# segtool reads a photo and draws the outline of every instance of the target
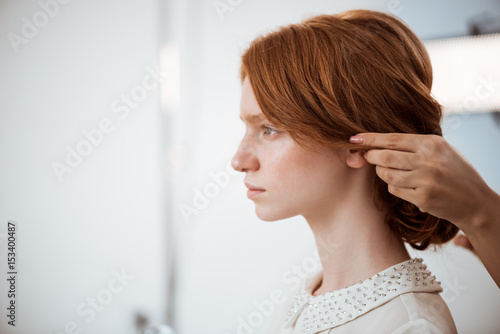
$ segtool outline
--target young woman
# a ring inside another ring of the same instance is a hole
[[[246,125],[246,131],[232,162],[234,169],[246,173],[245,183],[248,188],[248,197],[254,201],[257,216],[264,221],[273,221],[301,215],[306,219],[315,237],[323,269],[306,280],[292,292],[281,313],[277,312],[272,333],[455,333],[456,329],[449,310],[439,294],[443,289],[419,258],[411,259],[404,245],[406,243],[419,250],[449,241],[459,230],[449,222],[420,211],[418,207],[391,194],[391,189],[377,176],[374,165],[368,164],[358,146],[349,142],[349,137],[362,132],[433,134],[440,135],[441,106],[431,97],[432,73],[430,61],[421,41],[399,20],[387,14],[364,10],[356,10],[336,15],[322,15],[310,18],[299,24],[288,25],[254,40],[242,56],[241,77],[242,82],[241,117]]]

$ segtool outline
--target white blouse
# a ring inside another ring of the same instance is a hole
[[[414,258],[386,269],[366,280],[348,287],[316,296],[312,295],[313,290],[319,283],[322,277],[322,270],[310,276],[295,288],[291,290],[281,310],[277,311],[270,333],[275,334],[315,334],[376,333],[423,333],[457,333],[456,328],[450,312],[446,304],[438,293],[443,291],[440,284],[427,268],[422,259]]]

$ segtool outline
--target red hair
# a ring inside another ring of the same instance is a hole
[[[360,147],[349,143],[350,136],[363,132],[432,134],[442,135],[440,124],[443,107],[431,96],[432,70],[428,55],[421,41],[402,21],[388,14],[366,10],[354,10],[335,15],[320,15],[307,19],[301,23],[284,26],[266,35],[256,38],[242,55],[241,81],[248,77],[260,108],[268,120],[287,132],[300,145],[308,147],[318,144],[356,149]],[[373,165],[371,176],[373,182],[374,202],[379,208],[387,210],[386,222],[394,233],[403,241],[420,250],[427,248],[431,244],[440,244],[448,241],[456,235],[458,228],[448,221],[420,211],[416,206],[389,193],[385,182],[377,176]]]

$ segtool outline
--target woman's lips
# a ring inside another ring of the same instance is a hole
[[[265,192],[265,190],[255,189],[249,189],[247,192],[247,197],[250,199],[252,199],[258,196],[264,192]]]
[[[265,192],[265,190],[261,188],[259,188],[253,185],[248,182],[245,182],[246,187],[248,188],[247,195],[248,198],[252,199],[258,196],[264,192]]]

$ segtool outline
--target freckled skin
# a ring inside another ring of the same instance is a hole
[[[254,187],[266,190],[253,199],[257,216],[264,221],[273,221],[301,215],[306,219],[315,238],[323,269],[322,285],[315,291],[315,295],[338,289],[364,279],[394,264],[410,259],[403,242],[394,235],[385,221],[386,212],[377,208],[373,201],[370,172],[373,166],[367,164],[360,151],[352,152],[346,148],[335,148],[323,146],[315,146],[316,151],[307,150],[295,143],[287,133],[275,128],[263,116],[254,95],[249,80],[245,79],[242,86],[241,109],[241,116],[247,127],[239,147],[232,161],[233,168],[246,174],[245,181]],[[261,120],[256,119],[260,114]]]
[[[333,206],[342,205],[342,200],[347,190],[350,170],[346,163],[335,149],[326,147],[317,147],[317,152],[307,150],[299,146],[288,134],[275,127],[265,119],[255,97],[248,78],[243,81],[240,109],[242,118],[246,124],[246,132],[232,161],[232,165],[235,169],[246,173],[246,181],[259,188],[266,189],[264,193],[253,199],[256,206],[256,213],[259,218],[266,221],[280,220],[298,215],[311,216],[317,215],[326,210],[331,211]],[[252,115],[261,115],[264,119],[257,121],[253,120]],[[270,126],[278,131],[266,131],[262,126]]]

